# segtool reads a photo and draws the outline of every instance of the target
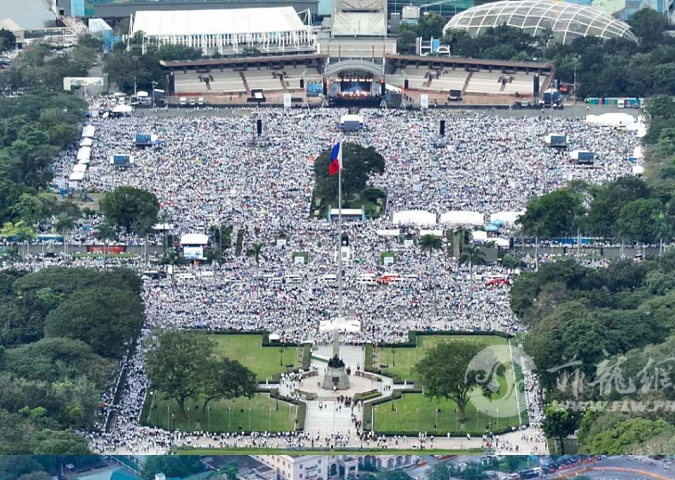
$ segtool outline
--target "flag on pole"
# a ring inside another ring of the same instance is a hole
[[[329,166],[329,176],[337,175],[342,168],[342,151],[341,144],[339,141],[333,148],[331,154],[331,160]]]

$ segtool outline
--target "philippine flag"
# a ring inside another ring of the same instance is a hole
[[[342,168],[342,151],[341,144],[339,141],[333,148],[331,154],[331,160],[329,166],[329,176],[337,175]]]

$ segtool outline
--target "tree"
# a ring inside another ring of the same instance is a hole
[[[184,331],[164,331],[158,333],[149,341],[146,356],[146,369],[152,388],[164,392],[167,396],[176,400],[179,406],[181,417],[185,416],[185,401],[199,392],[202,388],[204,376],[212,365],[210,359],[214,346],[208,338],[200,334]]]
[[[404,471],[400,469],[390,470],[380,472],[376,477],[379,480],[411,480],[411,477]]]
[[[373,173],[384,173],[384,158],[371,147],[365,148],[359,145],[351,143],[342,143],[343,157],[342,184],[343,202],[365,190],[369,176]],[[338,175],[329,176],[329,167],[331,150],[325,150],[316,160],[314,166],[316,181],[316,191],[324,200],[334,200],[338,198]]]
[[[1,234],[9,239],[13,244],[25,242],[26,247],[26,255],[28,252],[28,245],[30,240],[36,238],[37,235],[33,226],[25,224],[22,220],[16,223],[8,222],[2,226]]]
[[[175,285],[175,268],[183,264],[183,260],[176,252],[172,247],[161,260],[161,264],[168,266],[166,267],[171,267],[171,271],[172,289]]]
[[[437,251],[442,249],[442,242],[441,238],[434,235],[424,235],[420,240],[420,248],[424,254],[425,252],[430,259],[433,251]],[[437,315],[436,288],[436,283],[437,281],[435,277],[432,279],[434,287],[434,311],[436,317]]]
[[[453,465],[447,462],[436,462],[430,469],[427,475],[427,480],[452,480],[456,477],[458,473],[457,468]]]
[[[104,254],[108,252],[106,250],[108,246],[110,240],[117,240],[117,231],[115,226],[111,224],[106,221],[99,225],[96,234],[96,238],[101,241],[105,242]]]
[[[651,9],[640,9],[630,17],[629,23],[633,32],[638,38],[643,48],[651,48],[658,44],[662,41],[668,26],[668,20],[663,15],[656,11]]]
[[[619,212],[616,222],[618,231],[635,241],[649,243],[660,234],[662,240],[667,234],[668,225],[662,225],[659,221],[661,217],[665,220],[664,207],[660,200],[652,198],[635,200],[624,205]]]
[[[200,392],[204,401],[202,409],[202,416],[204,416],[210,402],[217,399],[231,399],[241,397],[253,398],[258,386],[256,375],[237,361],[226,358],[219,360],[212,360],[204,373],[202,386]]]
[[[602,431],[588,439],[587,442],[582,445],[583,451],[592,454],[619,455],[624,455],[633,452],[636,447],[655,437],[675,435],[675,427],[663,419],[653,420],[641,418],[631,418],[621,422],[616,423],[613,428]]]
[[[443,29],[446,23],[446,22],[441,15],[435,12],[427,13],[422,15],[417,24],[416,31],[417,29],[417,36],[419,36],[426,40],[433,38],[438,39],[443,36]]]
[[[168,477],[177,478],[186,478],[192,475],[205,471],[205,467],[201,462],[199,456],[148,456],[143,466],[143,477],[148,480],[153,480],[157,474],[162,473]]]
[[[485,255],[481,247],[473,243],[464,245],[459,260],[460,265],[469,265],[470,270],[471,290],[473,292],[474,266],[482,265],[486,264]]]
[[[227,479],[228,480],[236,480],[238,476],[239,472],[239,465],[235,462],[230,462],[223,470]]]
[[[46,429],[35,432],[31,437],[32,449],[32,453],[36,455],[88,455],[91,453],[87,446],[86,439],[76,432],[71,430],[59,431]]]
[[[250,257],[254,257],[256,261],[256,264],[259,264],[259,260],[262,248],[262,244],[258,243],[253,243],[250,248],[247,252],[247,256]]]
[[[547,435],[555,438],[560,441],[561,447],[561,452],[564,456],[564,440],[576,430],[579,422],[579,418],[572,409],[567,409],[561,408],[557,403],[553,402],[544,407],[544,419],[542,423],[542,429]]]
[[[16,37],[12,32],[8,30],[3,28],[4,29],[0,29],[0,53],[14,48],[16,43]]]
[[[140,297],[127,290],[120,290],[116,288],[90,288],[76,291],[66,299],[53,311],[48,315],[45,322],[44,331],[46,337],[65,337],[83,341],[91,346],[96,353],[104,357],[119,358],[125,353],[130,341],[138,336],[143,322],[143,306]]]
[[[159,210],[159,203],[155,194],[133,187],[122,186],[117,188],[112,192],[107,194],[100,202],[100,207],[107,219],[113,224],[124,229],[127,232],[134,232],[138,234],[144,235],[148,233],[156,222]]]
[[[73,229],[75,225],[74,219],[65,213],[61,213],[56,217],[55,229],[63,238],[63,243],[64,255],[67,255],[67,244],[68,246],[67,236]]]
[[[444,342],[429,350],[425,357],[415,366],[415,370],[424,388],[424,396],[438,400],[444,399],[454,401],[457,405],[462,422],[466,421],[466,407],[470,399],[470,393],[477,384],[476,375],[466,375],[467,369],[471,361],[481,351],[481,346],[476,344],[462,341],[450,343]]]

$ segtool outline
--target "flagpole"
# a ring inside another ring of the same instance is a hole
[[[339,269],[338,276],[338,290],[339,312],[340,322],[343,316],[342,282],[342,217],[341,213],[342,207],[341,179],[342,163],[341,152],[342,146],[340,143],[338,178],[338,203],[339,201],[338,222],[339,230],[338,234],[339,244],[338,258],[339,260],[338,265]]]

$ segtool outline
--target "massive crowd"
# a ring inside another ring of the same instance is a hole
[[[326,343],[332,339],[332,331],[321,332],[319,322],[337,317],[337,230],[336,224],[310,217],[314,158],[340,138],[374,148],[385,157],[385,172],[370,179],[373,185],[388,190],[386,212],[380,219],[342,225],[349,238],[350,258],[344,265],[344,305],[346,314],[362,323],[361,331],[344,334],[343,343],[357,344],[405,341],[409,330],[471,330],[517,332],[523,329],[509,308],[508,286],[486,285],[490,276],[511,274],[496,266],[478,266],[472,269],[440,251],[429,254],[376,232],[393,228],[392,213],[405,210],[425,210],[438,214],[454,210],[471,210],[486,214],[522,210],[529,197],[555,189],[576,178],[598,184],[631,173],[629,158],[637,142],[633,134],[587,126],[580,119],[536,116],[516,118],[470,114],[447,116],[447,146],[438,148],[436,135],[441,112],[363,111],[366,128],[354,136],[338,133],[337,126],[342,110],[287,111],[268,109],[254,112],[238,111],[222,117],[117,118],[93,119],[97,132],[90,166],[82,185],[88,191],[108,192],[121,185],[132,185],[155,193],[176,234],[203,233],[212,225],[228,225],[245,232],[243,252],[254,242],[264,244],[260,261],[228,251],[224,265],[183,266],[177,275],[145,280],[143,295],[147,317],[143,337],[155,327],[266,330],[288,341]],[[95,450],[164,451],[172,445],[243,445],[296,447],[324,443],[341,446],[345,440],[337,432],[322,439],[294,433],[247,436],[172,433],[140,426],[139,419],[148,386],[143,369],[141,341],[135,355],[125,361],[130,370],[121,403],[115,407],[114,425],[109,434],[89,436]],[[544,137],[551,133],[567,133],[570,149],[592,150],[597,155],[594,168],[579,166],[545,144]],[[536,426],[541,420],[539,392],[534,374],[524,371],[530,423]],[[56,184],[65,184],[74,162],[74,151],[66,151],[55,162]],[[362,281],[360,275],[394,272],[407,277],[404,283],[385,286]],[[142,151],[134,148],[135,133],[155,133],[162,143]],[[130,169],[118,170],[107,162],[110,155],[133,154],[136,163]],[[96,226],[83,221],[73,235],[78,242],[92,241]],[[396,253],[396,264],[384,267],[379,255],[386,250]],[[297,264],[291,256],[294,251],[308,252],[308,264]],[[265,133],[260,140],[255,135],[255,117],[263,120]],[[284,231],[288,245],[277,248],[273,240]],[[91,260],[79,260],[75,265],[106,267]],[[411,233],[418,231],[417,225],[405,225]],[[510,444],[501,443],[501,450],[509,451]],[[382,439],[366,438],[380,446]]]

